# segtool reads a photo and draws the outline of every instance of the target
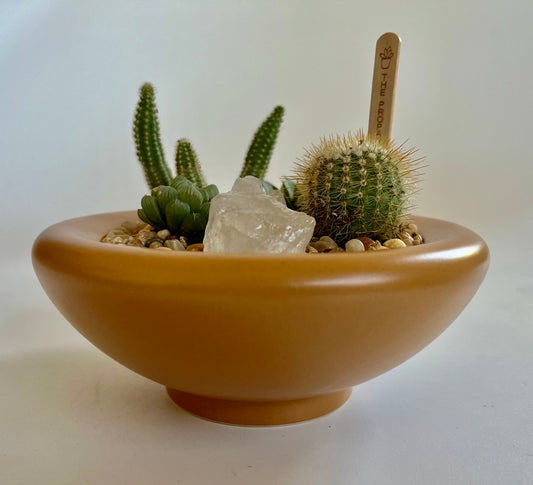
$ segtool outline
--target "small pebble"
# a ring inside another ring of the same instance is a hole
[[[124,229],[126,231],[131,234],[138,232],[139,232],[139,230],[145,226],[149,226],[146,223],[137,221],[126,221],[121,224],[120,228]]]
[[[384,242],[383,246],[390,249],[394,249],[406,247],[406,245],[401,239],[395,238],[394,239],[390,239]]]
[[[375,240],[368,248],[368,250],[380,250],[385,246],[382,246],[379,240]]]
[[[318,253],[318,250],[315,248],[310,244],[308,244],[306,248],[306,253]]]
[[[203,252],[204,247],[203,243],[198,243],[194,244],[187,246],[186,251],[199,252]]]
[[[329,243],[324,241],[316,241],[318,242],[312,244],[312,248],[313,247],[319,252],[330,252],[337,247],[333,246]]]
[[[162,230],[157,232],[157,237],[163,240],[165,240],[169,238],[171,234],[169,230],[168,229],[164,229]]]
[[[137,239],[134,238],[133,241],[127,243],[127,245],[131,246],[144,247],[145,247],[143,243]]]
[[[336,242],[330,237],[328,236],[323,236],[319,238],[319,241],[323,241],[332,244],[333,246],[337,246]]]
[[[361,237],[356,238],[363,243],[365,250],[367,250],[372,247],[370,246],[375,246],[376,243],[377,242],[372,239],[368,237],[361,236]]]
[[[423,243],[423,237],[418,233],[416,232],[412,234],[413,240],[413,245],[419,245]]]
[[[172,250],[177,251],[183,251],[186,249],[185,248],[181,242],[177,239],[168,239],[164,242],[164,246]]]
[[[157,249],[163,247],[163,245],[161,241],[159,240],[154,240],[147,246],[151,249]]]
[[[179,239],[179,240],[182,244],[185,247],[183,248],[187,248],[188,244],[187,240],[184,236],[180,236]]]
[[[162,239],[155,237],[153,237],[149,239],[144,243],[146,247],[150,247],[150,245],[154,242],[159,242],[162,246],[164,242]]]
[[[137,237],[140,242],[144,244],[146,244],[147,241],[157,236],[155,232],[151,231],[142,231],[141,233],[140,231]]]
[[[167,251],[172,251],[171,249],[167,247],[161,246],[162,247],[157,247],[153,249]]]
[[[418,231],[417,225],[413,223],[411,223],[407,225],[407,229],[413,233],[417,233]]]
[[[126,244],[127,240],[128,242],[128,237],[116,236],[109,241],[113,244]]]
[[[346,252],[358,252],[365,251],[365,247],[363,243],[360,239],[352,239],[345,244]]]
[[[335,241],[330,237],[326,236],[323,236],[317,241],[309,244],[313,247],[319,252],[330,252],[334,250],[338,247]]]
[[[117,238],[126,238],[130,235],[129,234],[121,230],[114,229],[110,231],[102,238],[103,243],[104,242],[117,244],[121,244],[123,242],[115,242],[113,241]]]
[[[399,239],[401,239],[406,245],[407,246],[412,246],[413,244],[413,237],[412,237],[410,232],[403,230],[399,235]]]

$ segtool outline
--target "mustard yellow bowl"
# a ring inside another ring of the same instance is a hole
[[[34,241],[33,264],[43,288],[57,308],[74,327],[103,352],[130,369],[167,387],[171,399],[184,408],[207,419],[237,424],[256,425],[285,424],[309,419],[331,412],[348,400],[352,387],[388,371],[424,348],[454,321],[476,292],[488,270],[489,252],[484,240],[467,228],[440,220],[416,216],[415,221],[426,241],[423,245],[393,250],[358,253],[315,254],[225,254],[157,251],[98,242],[103,235],[126,220],[136,220],[135,212],[119,212],[72,219],[49,227]]]

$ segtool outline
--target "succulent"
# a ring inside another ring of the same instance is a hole
[[[210,200],[219,193],[216,185],[209,185],[200,189],[184,176],[178,176],[170,181],[170,185],[161,185],[152,189],[150,195],[145,195],[141,200],[141,207],[138,211],[138,215],[141,220],[153,226],[156,231],[167,229],[175,236],[186,236],[189,243],[202,242],[209,214]]]
[[[350,239],[361,236],[392,238],[400,232],[402,225],[408,222],[409,202],[418,175],[419,161],[411,158],[415,150],[393,145],[390,141],[372,136],[366,136],[361,131],[355,135],[339,136],[322,139],[320,145],[311,147],[297,166],[294,189],[298,192],[295,203],[298,209],[316,218],[316,235],[332,237],[338,244],[343,244]]]
[[[135,115],[133,129],[136,148],[138,158],[143,167],[146,180],[150,188],[153,188],[160,185],[169,185],[171,178],[171,173],[165,161],[164,155],[161,144],[159,130],[159,124],[157,116],[157,108],[155,102],[155,95],[153,85],[146,83],[140,87],[140,96]]]
[[[298,210],[297,202],[299,193],[298,189],[294,180],[286,179],[282,181],[281,190],[286,202],[288,208],[292,210]]]
[[[186,177],[200,188],[206,185],[201,169],[200,163],[193,147],[189,140],[183,138],[178,140],[175,159],[176,163],[176,175],[181,175]]]
[[[282,106],[277,106],[257,130],[253,138],[246,155],[244,164],[239,177],[244,177],[248,175],[252,175],[262,180],[264,179],[277,137],[283,119],[284,109]]]

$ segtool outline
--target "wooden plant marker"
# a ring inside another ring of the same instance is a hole
[[[391,137],[394,108],[401,41],[400,37],[396,33],[384,33],[377,41],[376,47],[372,89],[368,133],[376,135],[389,140]]]

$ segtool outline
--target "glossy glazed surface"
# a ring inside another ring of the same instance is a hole
[[[395,250],[351,254],[285,255],[231,255],[157,251],[99,243],[102,235],[125,220],[135,218],[133,211],[84,217],[59,223],[45,230],[35,242],[33,253],[35,270],[47,294],[69,322],[102,351],[139,374],[184,393],[222,400],[266,402],[303,399],[337,393],[374,377],[396,366],[423,348],[452,323],[477,290],[488,268],[489,252],[482,239],[467,228],[440,220],[418,217],[414,220],[427,241],[424,245]]]

